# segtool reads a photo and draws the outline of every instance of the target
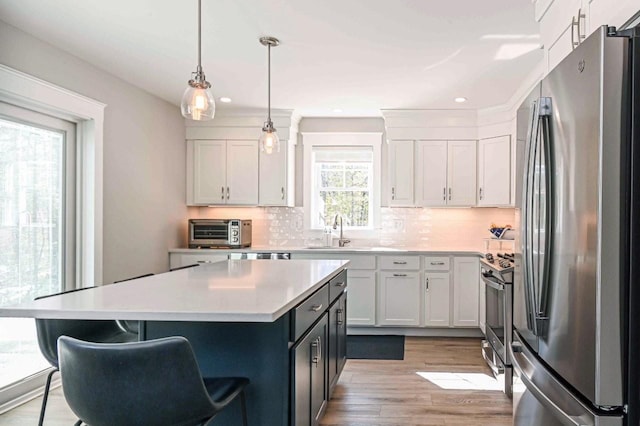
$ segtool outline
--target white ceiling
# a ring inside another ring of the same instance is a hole
[[[258,43],[259,36],[271,35],[281,39],[281,46],[272,49],[272,108],[293,109],[302,116],[379,115],[380,109],[481,108],[504,104],[543,57],[531,0],[203,0],[203,67],[216,97],[227,96],[234,100],[229,106],[217,102],[218,108],[266,107],[266,48]],[[19,0],[0,0],[0,19],[73,54],[175,104],[179,103],[187,81],[196,65],[197,27],[197,1],[159,0]],[[456,104],[452,99],[459,96],[468,97],[468,103]],[[344,110],[341,114],[333,113],[336,108]]]

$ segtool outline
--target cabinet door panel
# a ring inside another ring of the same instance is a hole
[[[219,141],[200,140],[194,141],[193,178],[193,200],[195,204],[226,204],[226,199],[223,192],[226,187],[226,141]]]
[[[450,273],[425,273],[425,326],[446,327],[450,326]]]
[[[389,202],[390,206],[414,206],[414,141],[392,141],[389,145],[389,183],[390,187]]]
[[[339,327],[338,323],[341,307],[339,301],[336,301],[331,307],[329,311],[328,350],[327,358],[328,364],[328,382],[329,386],[332,386],[338,371],[338,331]]]
[[[348,322],[349,326],[360,325],[375,325],[376,301],[376,275],[375,271],[366,271],[348,269],[348,291],[349,295],[348,302]]]
[[[424,206],[444,206],[447,202],[446,198],[447,184],[447,141],[418,141],[416,151],[417,152],[415,165],[416,171],[416,204]]]
[[[451,206],[471,206],[476,205],[476,141],[448,141],[448,185],[447,204]]]
[[[281,141],[280,151],[267,154],[264,152],[260,152],[259,157],[259,204],[263,206],[288,206],[290,197],[288,184],[289,174],[289,170],[290,152],[289,148],[292,144],[287,141]]]
[[[348,301],[348,292],[344,292],[339,300],[341,312],[339,312],[338,319],[338,338],[337,369],[337,373],[340,374],[346,363],[347,357],[347,335]]]
[[[326,403],[326,367],[328,324],[327,314],[320,320],[305,337],[296,344],[292,350],[293,365],[292,390],[293,405],[292,424],[299,426],[316,426]]]
[[[511,159],[510,140],[510,136],[501,136],[496,138],[486,139],[479,141],[478,164],[479,164],[478,201],[478,205],[485,206],[492,206],[509,205],[511,189],[511,176],[510,163]]]
[[[453,316],[454,326],[458,326],[469,327],[478,326],[479,318],[479,290],[478,281],[480,272],[479,259],[474,257],[456,257],[454,260],[453,282],[454,288],[454,314]]]
[[[228,141],[227,144],[227,194],[227,204],[242,205],[258,205],[258,170],[259,166],[258,156],[259,154],[257,141]]]
[[[418,326],[420,321],[420,298],[421,294],[420,287],[419,273],[403,272],[381,272],[378,287],[378,325]]]

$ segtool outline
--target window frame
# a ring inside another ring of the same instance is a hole
[[[103,153],[104,111],[107,105],[7,66],[0,63],[0,101],[74,123],[75,127],[76,158],[72,160],[75,164],[75,230],[75,250],[74,287],[91,287],[103,283]],[[0,412],[4,412],[41,394],[48,373],[50,369],[38,373],[3,389],[0,395]],[[54,378],[52,388],[58,385],[60,378]]]
[[[303,157],[303,187],[304,229],[313,232],[322,232],[322,227],[313,227],[312,215],[317,212],[314,205],[314,190],[319,188],[313,188],[314,174],[313,147],[329,147],[333,146],[340,147],[350,146],[359,147],[369,147],[373,150],[372,167],[372,180],[370,184],[372,222],[368,228],[357,228],[343,227],[349,231],[349,235],[355,238],[362,238],[375,237],[380,224],[381,192],[381,158],[382,132],[339,132],[334,133],[316,132],[302,132]]]

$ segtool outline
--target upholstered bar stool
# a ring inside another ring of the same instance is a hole
[[[64,336],[59,338],[58,346],[63,392],[69,406],[80,420],[76,425],[84,423],[94,426],[180,425],[185,426],[206,424],[238,396],[240,400],[243,425],[247,426],[247,417],[244,390],[249,383],[249,379],[240,377],[218,378],[202,378],[194,353],[188,340],[183,337],[170,337],[147,341],[119,344],[104,344],[88,342]]]

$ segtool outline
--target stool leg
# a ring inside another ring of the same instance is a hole
[[[248,426],[247,414],[246,405],[245,393],[243,389],[240,394],[240,399],[242,414],[243,426]]]
[[[48,374],[45,386],[42,405],[39,419],[38,426],[42,426],[44,418],[48,396],[49,391],[53,374],[59,370],[55,369]]]

